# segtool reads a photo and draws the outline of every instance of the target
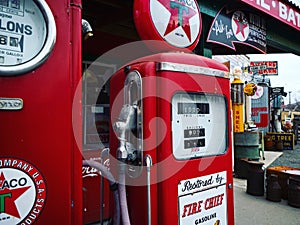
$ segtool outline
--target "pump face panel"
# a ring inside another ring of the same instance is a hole
[[[225,97],[221,95],[197,93],[176,93],[172,99],[172,144],[173,154],[176,159],[181,160],[206,156],[220,155],[226,152],[228,136],[227,131],[227,106]]]

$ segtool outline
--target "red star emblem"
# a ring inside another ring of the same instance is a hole
[[[233,19],[237,26],[236,34],[241,33],[244,38],[245,38],[245,36],[244,31],[247,26],[248,28],[248,24],[244,21],[242,16],[240,14],[237,20],[236,18]]]
[[[0,178],[0,213],[4,213],[8,214],[17,218],[20,218],[20,215],[17,209],[15,201],[25,192],[30,188],[30,186],[26,187],[14,188],[7,188],[6,185],[6,180],[3,173],[1,173]]]
[[[167,0],[158,0],[171,14],[170,19],[168,23],[168,25],[164,34],[164,36],[168,34],[177,28],[181,26],[186,34],[189,40],[191,41],[191,31],[189,19],[196,15],[197,11],[185,5],[184,2],[179,2]]]

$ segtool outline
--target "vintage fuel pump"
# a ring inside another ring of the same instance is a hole
[[[234,79],[231,84],[232,107],[233,115],[233,131],[236,132],[244,132],[244,83],[241,79],[242,73],[242,71],[240,67],[235,67],[233,72],[234,78]]]
[[[201,25],[198,5],[196,1],[188,1],[178,4],[172,1],[173,7],[168,7],[171,1],[161,1],[159,5],[153,1],[135,1],[134,11],[136,27],[142,39],[154,39],[163,40],[165,46],[169,51],[155,54],[140,58],[128,64],[119,70],[111,77],[110,84],[111,89],[110,98],[111,125],[110,150],[117,160],[111,160],[111,170],[118,179],[119,187],[122,224],[153,224],[157,225],[172,224],[234,224],[231,127],[230,104],[230,84],[228,70],[226,66],[211,59],[190,53],[189,49],[193,49],[198,42]],[[178,10],[181,15],[177,17],[156,19],[161,16],[158,12],[162,7],[171,11],[177,7],[186,10]],[[165,31],[160,27],[166,21]],[[151,26],[143,26],[146,22]]]
[[[120,185],[127,189],[126,194],[128,205],[128,216],[133,224],[164,224],[233,224],[233,191],[229,104],[230,98],[230,85],[226,67],[210,59],[187,53],[163,53],[140,59],[118,71],[111,79],[111,86],[114,90],[111,94],[111,108],[114,130],[110,145],[111,151],[116,151],[116,157],[119,161],[119,174],[122,178]]]
[[[81,1],[30,0],[16,1],[9,0],[0,2],[0,94],[0,140],[0,225],[28,224],[60,224],[69,225],[82,224],[82,158],[79,138],[77,143],[74,137],[72,119],[77,126],[76,134],[80,136],[81,132],[81,106],[80,101],[73,101],[75,89],[81,78]],[[72,109],[78,113],[72,118]]]

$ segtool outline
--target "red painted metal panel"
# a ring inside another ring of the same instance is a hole
[[[168,174],[172,174],[174,170],[178,170],[174,175],[158,184],[159,201],[158,205],[160,214],[158,224],[177,224],[180,216],[184,216],[182,215],[173,216],[180,210],[178,207],[178,198],[177,194],[178,190],[178,184],[184,180],[202,177],[209,175],[226,171],[227,183],[226,182],[227,202],[227,218],[228,224],[234,224],[233,207],[233,189],[228,188],[228,184],[233,184],[232,171],[232,160],[231,145],[228,146],[227,152],[223,155],[195,159],[191,159],[188,161],[177,160],[171,157],[172,149],[168,146],[172,146],[171,130],[167,129],[166,137],[162,143],[158,148],[158,161],[168,161],[164,167],[164,171],[159,175],[168,177]],[[230,98],[228,81],[224,79],[207,77],[207,76],[192,75],[186,76],[169,72],[162,72],[160,76],[167,78],[167,82],[173,81],[180,85],[182,89],[191,92],[199,92],[219,94],[225,95],[228,102]],[[171,110],[169,102],[159,100],[159,115],[167,124],[169,126],[171,119]],[[171,99],[173,95],[177,90],[166,83],[161,83],[158,89],[163,91],[163,95],[167,99]],[[228,125],[226,126],[230,127],[230,114],[227,115]],[[199,215],[199,219],[204,218],[205,212]],[[202,201],[205,201],[204,196]],[[195,199],[195,201],[200,199]]]
[[[240,0],[243,2],[251,6],[256,8],[261,11],[266,13],[271,16],[281,21],[294,28],[295,29],[300,30],[300,24],[299,17],[300,11],[298,7],[293,7],[289,4],[278,0],[255,0],[257,1],[249,0]]]
[[[97,169],[87,166],[83,166],[82,170],[83,184],[83,224],[87,224],[92,223],[98,221],[107,221],[110,219],[109,210],[109,193],[110,193],[108,180],[103,177],[103,180],[101,180],[101,175]],[[94,149],[92,150],[83,151],[83,159],[88,160],[94,160],[98,162],[108,166],[109,161],[104,161],[101,156],[102,149]]]

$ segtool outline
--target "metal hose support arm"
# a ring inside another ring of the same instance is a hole
[[[148,217],[148,225],[151,225],[151,173],[152,159],[150,155],[146,155],[145,158],[145,162],[147,170],[147,199]]]

